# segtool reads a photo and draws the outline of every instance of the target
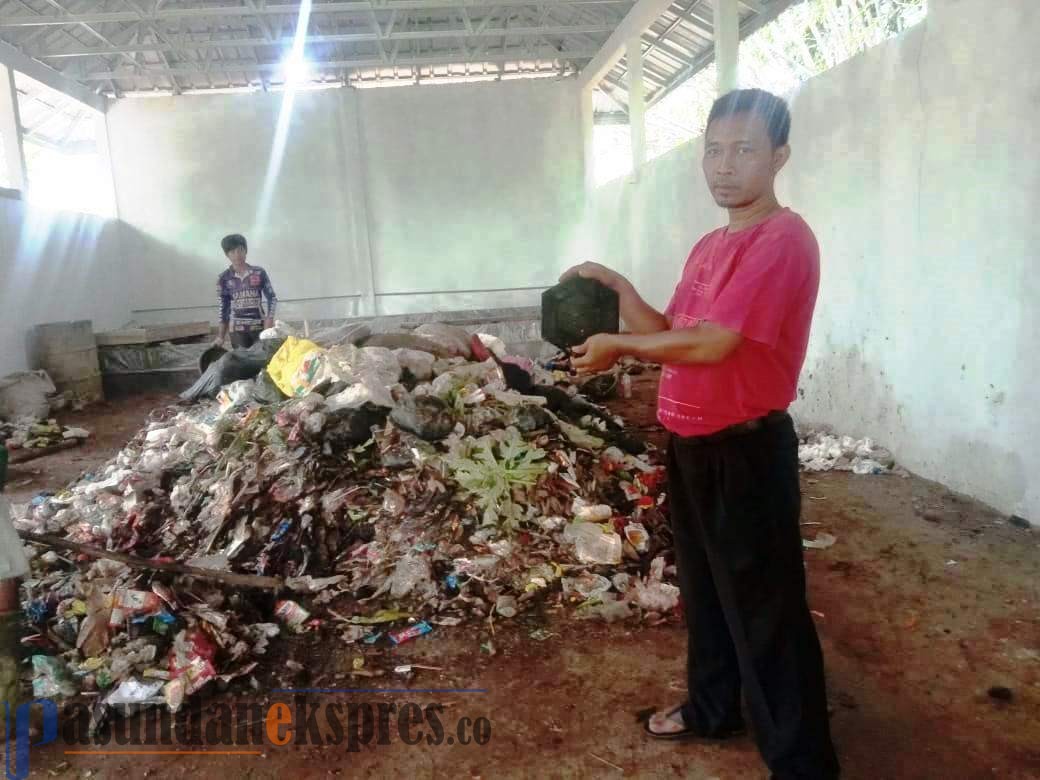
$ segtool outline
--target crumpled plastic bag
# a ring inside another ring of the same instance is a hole
[[[350,386],[344,390],[328,397],[326,403],[330,412],[348,409],[359,409],[367,403],[382,407],[391,408],[396,404],[388,387],[370,382],[361,382]]]
[[[313,331],[310,335],[311,340],[320,346],[329,349],[347,343],[358,345],[371,335],[371,325],[367,322],[349,322],[343,324]]]
[[[382,347],[365,347],[359,348],[352,345],[346,345],[329,350],[330,359],[335,359],[344,369],[343,381],[377,384],[387,387],[394,385],[400,380],[401,366],[393,351]]]
[[[236,381],[224,386],[217,394],[217,400],[223,413],[248,404],[253,398],[255,387],[255,380],[248,379]]]
[[[70,679],[66,665],[61,658],[43,655],[33,655],[32,662],[34,675],[33,682],[33,694],[36,699],[53,699],[70,697],[77,693],[76,685]]]
[[[818,432],[808,435],[799,446],[798,456],[802,469],[810,472],[835,471],[851,471],[858,475],[889,473],[895,465],[895,459],[890,451],[875,444],[871,438],[855,439],[848,435],[839,437],[825,432]]]
[[[380,589],[377,595],[388,590],[392,598],[399,599],[414,592],[424,598],[431,598],[437,595],[437,589],[432,579],[432,570],[428,559],[422,555],[408,554],[399,559],[393,571]]]
[[[444,439],[452,432],[457,422],[450,406],[436,396],[421,396],[407,395],[395,404],[390,414],[390,418],[397,427],[414,434],[427,441],[434,441]]]
[[[427,381],[433,377],[433,367],[436,357],[428,352],[404,348],[392,350],[401,369],[407,371],[416,381]]]
[[[4,496],[0,494],[0,580],[17,578],[26,575],[29,571],[29,566],[21,542],[13,525],[10,505]]]
[[[316,355],[324,351],[310,340],[289,336],[267,364],[267,371],[275,385],[287,396],[303,395],[310,390],[300,386],[301,379],[305,378],[313,365]],[[309,357],[311,362],[304,365]]]
[[[415,334],[438,344],[455,355],[469,360],[473,355],[469,345],[470,335],[466,330],[458,327],[441,323],[425,323],[414,330]]]
[[[663,557],[657,557],[652,561],[649,574],[645,579],[635,581],[628,597],[632,601],[644,610],[658,612],[668,612],[677,606],[679,598],[679,588],[675,586],[662,581],[665,562]]]
[[[578,522],[567,525],[562,534],[564,542],[575,545],[575,554],[580,562],[598,564],[620,564],[622,557],[623,544],[620,536],[614,531],[605,532],[603,527],[595,523],[587,522]]]
[[[577,614],[580,619],[598,619],[608,623],[624,620],[633,614],[628,602],[611,593],[605,593],[600,596],[599,603],[589,604],[579,609]]]
[[[585,571],[574,577],[564,577],[561,582],[564,595],[576,594],[585,599],[600,597],[611,589],[612,585],[611,581],[600,575]]]
[[[263,330],[258,337],[262,340],[266,340],[293,337],[299,337],[299,332],[292,326],[280,320],[276,320],[274,327]]]
[[[501,359],[505,359],[508,355],[508,351],[504,342],[499,338],[490,334],[478,333],[477,337],[483,345],[487,349]]]
[[[258,342],[248,349],[235,349],[226,353],[211,363],[196,383],[190,388],[182,393],[180,397],[185,400],[194,401],[204,397],[215,398],[222,387],[237,380],[254,379],[272,359],[272,351],[276,349],[275,356],[280,352],[277,339],[263,342]]]
[[[283,402],[287,397],[275,383],[271,378],[266,368],[260,372],[256,378],[252,390],[252,400],[259,404],[266,405]]]

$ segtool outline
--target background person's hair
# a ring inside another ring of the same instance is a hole
[[[248,248],[246,238],[240,234],[231,234],[224,237],[221,241],[221,247],[225,255],[229,253],[234,249],[240,247],[248,251]]]
[[[717,119],[744,113],[758,114],[765,122],[768,134],[774,149],[788,144],[791,120],[789,108],[785,100],[762,89],[744,89],[732,91],[718,98],[712,106],[707,122],[707,126]]]

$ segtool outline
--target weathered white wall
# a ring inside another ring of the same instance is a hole
[[[34,325],[49,322],[90,319],[96,331],[122,325],[129,317],[129,291],[119,223],[90,215],[53,211],[30,206],[19,200],[0,198],[0,368],[0,376],[27,368],[27,333]]]
[[[354,125],[352,94],[345,90],[297,93],[280,170],[267,222],[255,225],[283,95],[264,93],[121,100],[108,112],[109,143],[120,219],[128,226],[127,247],[131,268],[131,308],[139,321],[176,321],[215,318],[216,276],[228,265],[218,243],[226,233],[243,232],[250,241],[250,260],[268,269],[285,304],[284,316],[319,316],[326,311],[332,316],[354,313],[365,269],[355,245],[358,232],[354,217],[365,208],[357,202],[343,141]]]
[[[540,295],[539,288],[553,282],[583,198],[583,153],[580,110],[574,79],[559,82],[529,81],[412,88],[363,90],[360,95],[376,286],[382,311],[389,313],[536,305]],[[414,294],[453,290],[501,290],[497,293]]]
[[[931,0],[926,23],[808,82],[793,97],[793,159],[779,180],[780,199],[803,214],[816,231],[823,252],[821,292],[802,386],[803,398],[793,409],[804,421],[830,424],[844,433],[869,435],[891,447],[909,469],[1040,524],[1040,405],[1035,377],[1040,376],[1040,288],[1036,258],[1040,227],[1034,211],[1040,198],[1040,159],[1029,152],[1040,118],[1040,71],[1034,65],[1040,18],[1032,0]],[[617,182],[596,192],[583,248],[628,271],[653,301],[663,306],[697,237],[725,220],[706,192],[699,166],[700,139],[644,167],[637,182]]]
[[[287,318],[347,316],[372,312],[389,313],[530,304],[537,302],[538,286],[552,282],[568,226],[575,221],[583,183],[580,118],[573,80],[363,90],[335,89],[298,93],[268,223],[254,224],[283,97],[279,94],[216,95],[118,101],[107,116],[120,217],[130,226],[127,242],[132,264],[132,306],[136,319],[165,321],[214,316],[214,281],[225,264],[218,240],[228,232],[244,232],[251,242],[250,260],[270,270]]]

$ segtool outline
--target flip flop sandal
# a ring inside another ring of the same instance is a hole
[[[712,740],[723,740],[747,734],[746,728],[742,726],[729,729],[716,735],[706,736],[687,726],[676,732],[654,732],[650,726],[649,716],[643,723],[645,733],[654,739],[667,740],[701,739]],[[666,717],[670,718],[675,713],[681,709],[683,705],[678,705],[666,713]]]

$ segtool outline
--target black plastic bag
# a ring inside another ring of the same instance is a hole
[[[282,402],[288,398],[274,382],[265,368],[257,375],[255,384],[252,394],[253,400],[263,405],[276,404]]]
[[[434,441],[446,438],[454,429],[456,422],[452,409],[447,403],[435,396],[415,396],[407,395],[400,399],[390,413],[390,420],[400,428],[414,434],[427,441]]]
[[[280,339],[260,340],[249,349],[234,349],[212,362],[196,383],[180,395],[183,400],[194,401],[204,397],[215,398],[221,387],[235,381],[254,378],[263,370],[284,341]]]

